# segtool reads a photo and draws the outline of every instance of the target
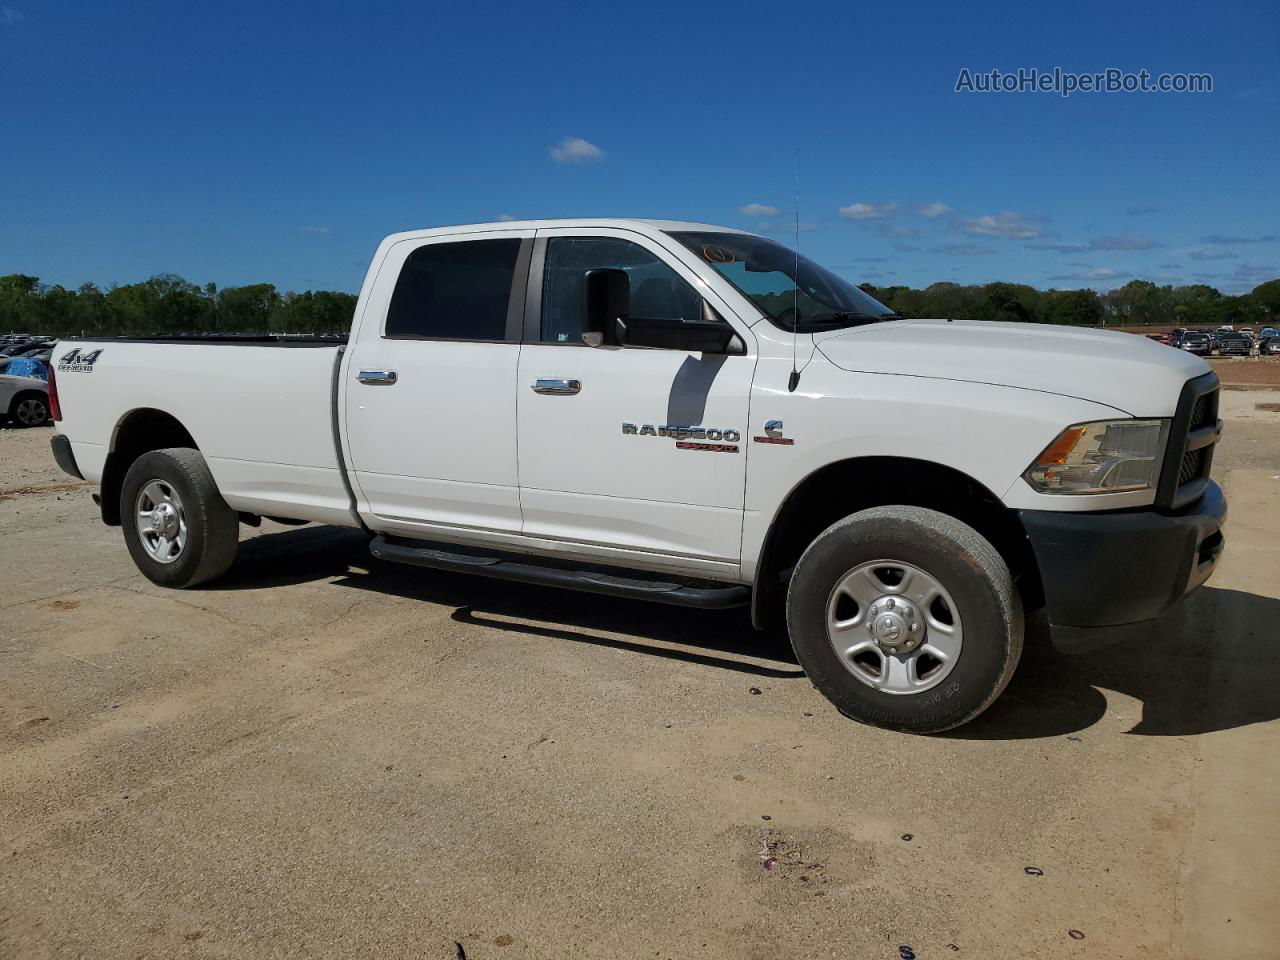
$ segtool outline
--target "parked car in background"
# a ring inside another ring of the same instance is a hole
[[[1157,334],[1146,334],[1148,338],[1165,345],[1169,345],[1171,341],[1171,334],[1159,333]]]
[[[48,396],[48,385],[44,380],[28,377],[12,376],[5,374],[0,376],[0,413],[17,427],[31,427],[43,425],[50,420],[50,408]]]
[[[1251,340],[1255,338],[1255,336],[1253,328],[1249,326],[1245,326],[1240,328],[1237,332],[1244,335],[1248,336]]]
[[[1280,354],[1280,335],[1276,335],[1265,339],[1259,342],[1258,347],[1259,356],[1270,356]]]
[[[1223,333],[1218,340],[1217,349],[1220,355],[1227,356],[1250,356],[1253,348],[1253,337],[1242,332]]]
[[[9,357],[16,356],[28,349],[37,346],[33,341],[28,339],[24,340],[16,340],[9,343],[0,349],[0,356]]]
[[[1198,331],[1185,331],[1180,337],[1176,345],[1180,349],[1199,356],[1207,356],[1213,352],[1214,344],[1209,334]]]

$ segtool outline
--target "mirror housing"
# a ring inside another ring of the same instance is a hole
[[[615,321],[615,335],[618,343],[630,346],[661,348],[712,354],[745,353],[745,347],[729,325],[722,321],[686,322],[678,319],[621,317]]]
[[[745,346],[729,324],[723,321],[710,305],[703,300],[702,319],[696,323],[670,318],[646,318],[630,316],[630,277],[624,270],[610,268],[588,270],[585,275],[586,293],[586,315],[582,340],[589,346],[629,346],[679,350],[712,354],[745,354]]]
[[[617,345],[615,334],[615,322],[630,313],[630,283],[628,274],[621,269],[603,268],[586,271],[585,277],[585,291],[586,315],[582,337],[584,342],[591,346]]]

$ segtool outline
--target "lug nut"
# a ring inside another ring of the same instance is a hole
[[[886,602],[886,607],[889,609],[893,609],[895,606],[895,601],[893,598],[889,598]]]

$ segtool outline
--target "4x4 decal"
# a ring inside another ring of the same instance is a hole
[[[94,365],[103,351],[101,348],[83,353],[79,348],[75,348],[60,358],[57,363],[57,372],[78,372],[89,373],[93,372]]]

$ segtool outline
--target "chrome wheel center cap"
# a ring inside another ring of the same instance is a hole
[[[151,513],[151,523],[157,533],[164,537],[172,537],[178,530],[177,513],[170,504],[160,504]]]
[[[875,601],[868,610],[867,627],[875,644],[885,651],[893,653],[915,649],[924,641],[923,617],[911,601],[902,597],[888,597],[882,596]]]

